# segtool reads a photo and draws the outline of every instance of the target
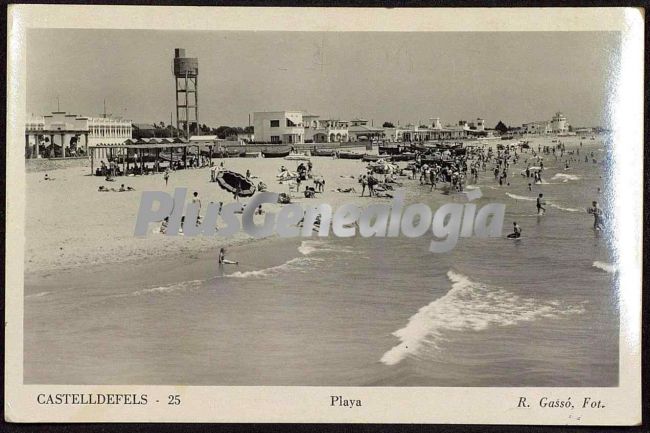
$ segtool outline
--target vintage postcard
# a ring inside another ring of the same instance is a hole
[[[641,285],[644,10],[628,8],[457,9],[233,8],[13,5],[8,15],[6,343],[5,414],[10,422],[267,422],[636,425],[641,422]]]

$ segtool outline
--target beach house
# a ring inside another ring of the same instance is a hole
[[[305,131],[302,111],[274,111],[270,112],[257,112],[253,113],[253,120],[255,136],[255,141],[259,143],[286,144],[298,144],[304,142]]]

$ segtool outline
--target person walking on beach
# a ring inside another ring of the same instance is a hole
[[[540,193],[536,201],[536,204],[538,215],[542,215],[544,214],[546,210],[545,207],[542,207],[546,204],[545,201],[543,199],[543,195],[544,194]]]
[[[198,204],[198,214],[200,214],[201,206],[201,201],[199,197],[198,196],[198,192],[194,191],[196,192],[193,193],[192,204]]]
[[[169,168],[167,168],[164,173],[164,179],[166,188],[167,187],[170,174],[169,172]]]
[[[360,180],[362,187],[361,197],[363,197],[366,189],[367,184],[367,180],[366,175],[362,175]]]
[[[436,186],[435,177],[436,175],[434,170],[432,169],[430,169],[429,174],[429,179],[431,184],[431,188],[430,191],[432,191]]]
[[[210,169],[211,177],[211,182],[216,182],[217,167],[213,164],[215,163],[211,163]]]

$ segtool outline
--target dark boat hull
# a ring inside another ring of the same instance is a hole
[[[364,155],[362,154],[353,153],[349,152],[339,152],[339,159],[362,159]]]
[[[264,158],[282,158],[287,156],[291,153],[291,149],[287,148],[289,149],[277,150],[264,150],[261,152]]]

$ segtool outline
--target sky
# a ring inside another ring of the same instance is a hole
[[[213,127],[222,125],[245,126],[254,111],[303,110],[331,119],[365,118],[380,126],[384,121],[425,124],[433,117],[440,117],[444,125],[484,117],[487,127],[494,127],[499,120],[511,126],[537,120],[549,120],[556,111],[562,111],[573,126],[606,125],[609,80],[614,74],[620,41],[617,33],[595,32],[305,32],[98,30],[30,29],[27,38],[27,114],[42,115],[57,110],[57,96],[62,112],[98,117],[102,112],[105,98],[108,113],[138,122],[169,122],[172,111],[175,123],[174,84],[171,66],[175,48],[186,48],[186,56],[199,58],[199,121]]]

